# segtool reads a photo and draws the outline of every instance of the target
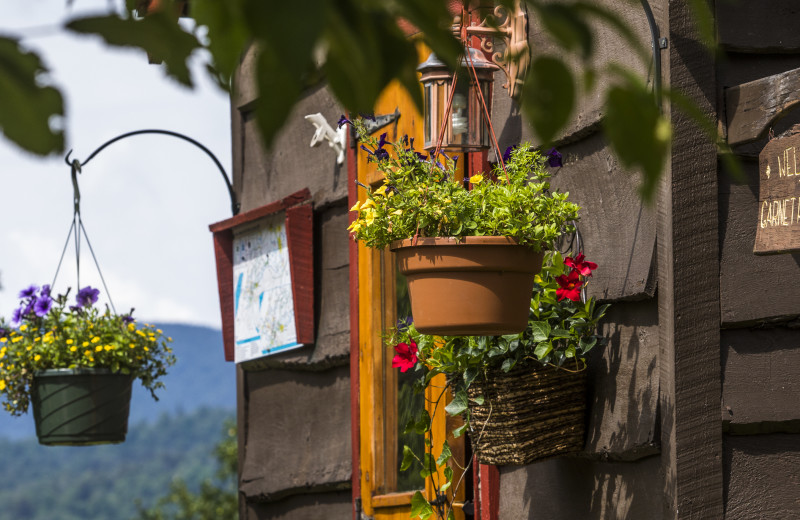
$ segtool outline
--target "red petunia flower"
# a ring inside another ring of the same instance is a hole
[[[392,365],[393,368],[400,368],[401,372],[405,372],[416,365],[418,359],[416,354],[418,350],[417,345],[412,339],[410,345],[403,342],[393,347],[398,354],[393,358]]]
[[[567,275],[561,275],[555,278],[560,287],[555,291],[559,301],[567,298],[573,301],[580,301],[580,290],[583,284],[578,271],[574,270]]]
[[[567,257],[564,260],[564,264],[584,276],[591,276],[593,270],[597,269],[597,263],[586,261],[583,253],[579,253],[575,258]]]

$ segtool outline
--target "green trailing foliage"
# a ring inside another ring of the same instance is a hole
[[[525,366],[548,365],[574,372],[586,369],[586,356],[593,348],[605,345],[608,341],[598,330],[599,323],[609,308],[608,304],[598,305],[594,298],[584,298],[582,292],[597,265],[586,260],[582,253],[566,258],[557,252],[547,252],[542,272],[536,276],[527,328],[519,334],[489,337],[481,336],[465,336],[443,337],[419,334],[412,324],[393,330],[385,342],[397,352],[393,365],[405,370],[413,368],[416,375],[415,389],[422,394],[436,375],[444,374],[454,397],[443,409],[449,416],[462,416],[465,421],[451,432],[456,439],[468,432],[475,436],[481,435],[470,424],[470,401],[480,405],[485,402],[482,394],[470,397],[467,390],[477,378],[486,378],[489,371],[498,369],[506,372]],[[407,422],[404,433],[415,433],[425,438],[425,451],[421,452],[409,446],[404,447],[401,471],[418,470],[423,478],[431,478],[438,500],[430,504],[419,491],[412,501],[412,517],[426,520],[435,515],[438,520],[452,519],[453,509],[446,492],[460,483],[453,481],[452,454],[449,444],[445,440],[435,460],[432,454],[431,419],[427,411],[423,409]],[[447,388],[441,388],[433,404],[434,409],[442,404]]]
[[[525,143],[509,152],[504,171],[498,164],[491,174],[475,174],[467,180],[457,175],[456,158],[441,154],[436,159],[417,152],[412,141],[406,137],[394,144],[388,142],[384,133],[379,140],[367,133],[361,121],[355,119],[354,124],[360,141],[369,154],[369,158],[385,176],[384,184],[376,190],[367,189],[367,199],[350,209],[358,214],[349,228],[355,238],[369,247],[381,249],[395,241],[417,236],[428,237],[507,236],[536,250],[548,247],[578,218],[578,206],[567,200],[568,194],[549,189],[548,157]],[[470,182],[472,189],[467,189],[465,180]],[[386,146],[392,146],[392,154],[387,150]]]

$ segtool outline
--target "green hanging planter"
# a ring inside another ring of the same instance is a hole
[[[121,443],[126,437],[132,385],[132,376],[112,372],[108,369],[96,368],[80,368],[76,369],[53,369],[35,372],[32,385],[32,404],[37,436],[42,445],[87,445]]]

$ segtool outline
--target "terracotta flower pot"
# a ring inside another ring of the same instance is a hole
[[[502,335],[522,332],[527,324],[534,277],[542,268],[543,253],[518,244],[508,237],[439,237],[435,238],[420,238],[414,246],[411,239],[394,242],[390,248],[397,254],[399,271],[407,277],[415,328],[423,334],[450,335]]]

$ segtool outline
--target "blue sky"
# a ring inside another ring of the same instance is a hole
[[[136,136],[117,142],[92,159],[79,177],[82,197],[81,214],[116,307],[121,312],[136,307],[135,316],[148,321],[175,322],[220,326],[215,267],[209,224],[230,217],[230,203],[225,185],[215,165],[202,151],[178,139],[166,136]],[[117,135],[138,129],[155,128],[181,132],[205,144],[220,160],[230,175],[230,118],[228,96],[203,76],[204,55],[195,56],[192,66],[197,87],[191,91],[166,78],[161,66],[150,65],[144,52],[106,47],[96,38],[70,34],[58,28],[66,19],[106,11],[121,3],[104,0],[75,0],[69,7],[66,0],[4,0],[0,35],[22,37],[24,46],[41,54],[50,72],[50,79],[65,95],[67,150],[74,149],[72,157],[83,160],[105,141]],[[51,283],[72,219],[72,188],[69,170],[62,155],[45,159],[25,153],[0,136],[0,315],[8,317],[16,305],[19,290],[32,283]],[[69,248],[55,287],[57,293],[76,284],[75,252]],[[81,256],[81,284],[103,289],[85,244]]]

